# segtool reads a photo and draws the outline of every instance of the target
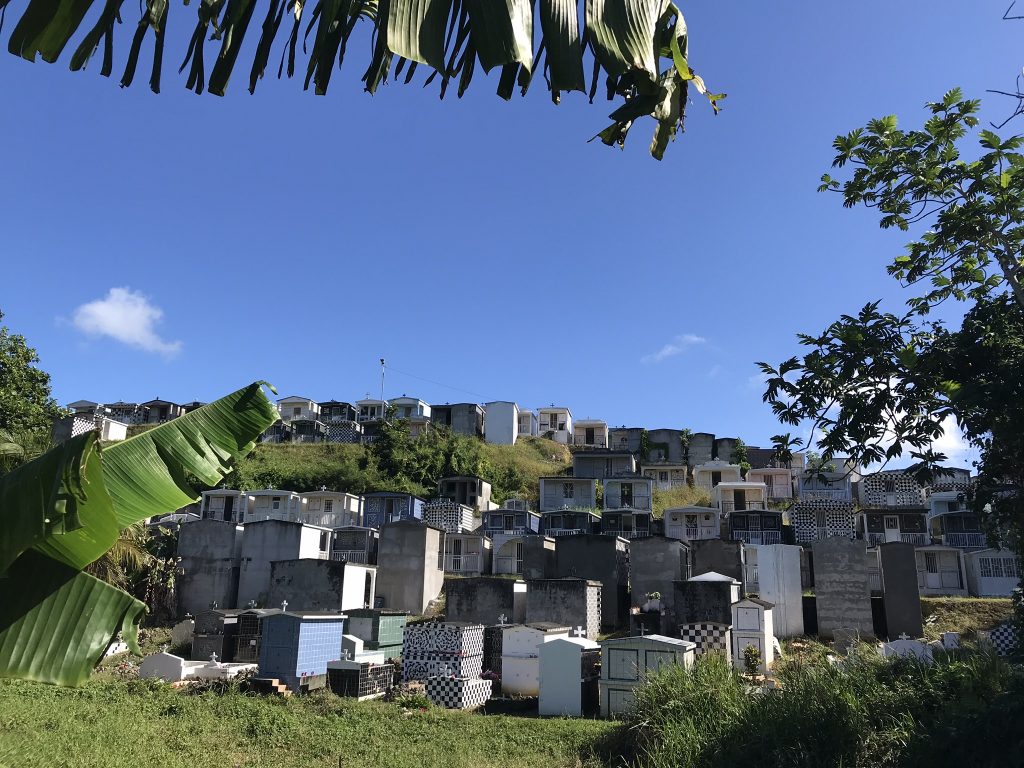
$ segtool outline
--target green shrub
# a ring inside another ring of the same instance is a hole
[[[939,654],[931,666],[909,659],[883,659],[870,650],[855,655],[837,666],[818,660],[794,661],[779,666],[777,691],[752,688],[719,657],[703,657],[691,669],[669,668],[651,676],[637,694],[635,708],[628,716],[619,749],[627,765],[639,768],[712,768],[741,765],[747,767],[878,766],[1005,765],[1008,755],[1018,761],[1024,749],[1024,675],[989,653]]]

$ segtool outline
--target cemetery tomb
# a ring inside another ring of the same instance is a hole
[[[339,614],[278,612],[263,619],[260,647],[260,678],[276,679],[293,691],[310,690],[326,685],[327,663],[340,659],[345,617]]]
[[[539,690],[538,711],[541,716],[568,716],[579,717],[597,708],[600,655],[600,644],[580,636],[557,638],[542,644],[538,650],[539,658]]]
[[[382,653],[386,659],[396,658],[401,655],[403,643],[403,635],[408,616],[405,612],[376,609],[357,609],[345,611],[349,618],[346,628],[348,633],[363,640],[364,650]]]
[[[891,542],[878,545],[878,555],[881,571],[881,579],[883,591],[883,603],[887,634],[891,640],[904,635],[914,638],[923,637],[923,626],[916,558],[914,545],[901,542]]]
[[[733,667],[740,670],[746,670],[744,651],[749,646],[754,647],[760,655],[759,672],[765,675],[774,660],[775,644],[772,616],[772,604],[755,598],[746,598],[733,604],[732,609],[733,618],[732,625],[732,659]]]
[[[865,541],[836,538],[816,541],[813,545],[815,593],[818,624],[818,634],[825,639],[831,639],[836,627],[850,627],[859,631],[862,636],[873,636],[874,630],[871,607]]]
[[[525,625],[512,625],[505,628],[502,639],[501,678],[502,693],[536,697],[539,693],[539,647],[555,639],[569,637],[569,628],[551,623],[536,623]]]
[[[1016,633],[1014,628],[1012,622],[1008,620],[998,625],[989,632],[989,640],[998,655],[1005,657],[1009,656],[1016,644]]]
[[[427,678],[425,687],[427,696],[434,705],[446,708],[466,710],[480,708],[490,699],[492,683],[488,679],[439,676]]]
[[[695,656],[699,657],[710,652],[721,652],[728,661],[731,657],[731,631],[729,625],[712,622],[684,624],[680,626],[680,636],[684,640],[695,644]]]
[[[599,684],[601,714],[607,718],[623,713],[632,705],[634,689],[642,683],[645,675],[667,665],[691,666],[696,652],[694,643],[659,635],[648,635],[606,640],[601,645],[602,652],[601,673]]]
[[[757,547],[758,591],[761,599],[773,605],[772,617],[775,635],[782,638],[796,637],[804,634],[803,610],[803,592],[801,578],[801,548],[793,545],[778,544]]]
[[[327,681],[329,689],[338,696],[355,698],[360,701],[377,698],[384,695],[394,686],[395,665],[361,662],[344,659],[327,663]]]
[[[893,641],[880,643],[878,647],[879,654],[885,657],[905,657],[914,658],[925,663],[933,663],[933,650],[928,644],[905,636]]]
[[[479,677],[483,670],[484,626],[476,624],[429,621],[405,626],[402,657],[404,681],[423,680],[436,676],[451,675],[468,678]]]

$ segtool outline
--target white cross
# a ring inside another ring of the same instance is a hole
[[[348,649],[344,649],[342,656],[343,660],[350,660],[351,656],[351,651]]]
[[[216,664],[218,663],[218,657],[216,653],[217,652],[212,652],[210,658],[211,663]]]
[[[504,625],[505,625],[507,621],[507,617],[505,614],[501,614],[498,618],[499,624],[503,626]]]
[[[908,640],[910,639],[909,635],[908,635],[904,632],[899,635],[898,639],[901,640]]]
[[[641,624],[639,628],[639,632],[641,637],[645,636],[646,632],[646,629],[645,625]]]
[[[581,626],[577,626],[573,633],[575,637],[583,637],[585,634],[584,628]]]
[[[281,610],[283,611],[287,611],[288,601],[284,600],[281,605]]]

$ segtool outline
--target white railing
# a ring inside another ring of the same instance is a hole
[[[764,545],[777,544],[781,543],[781,533],[777,531],[748,531],[734,530],[732,533],[732,539],[742,541],[747,544],[754,545]]]
[[[900,542],[907,543],[917,546],[926,546],[929,542],[927,536],[922,533],[900,533]]]
[[[652,500],[650,496],[640,496],[634,495],[630,503],[622,503],[621,496],[617,498],[613,495],[605,498],[605,509],[625,509],[634,510],[642,512],[651,512],[653,509],[652,504]]]
[[[444,571],[454,573],[477,573],[480,569],[480,556],[475,554],[468,554],[466,555],[446,555],[444,561]]]
[[[620,536],[624,538],[637,538],[648,537],[651,535],[649,530],[631,530],[613,529],[609,528],[604,530],[604,534],[611,535]]]
[[[983,547],[987,546],[987,538],[985,534],[981,533],[948,533],[943,535],[942,540],[944,545],[952,547],[968,548],[977,547]]]
[[[568,529],[560,528],[550,528],[544,531],[544,535],[555,537],[573,535],[578,534],[587,533],[590,532],[579,528],[572,528]]]
[[[595,436],[589,443],[584,436],[575,435],[573,439],[573,445],[578,447],[607,448],[607,439],[604,437]]]
[[[805,488],[801,487],[799,493],[801,500],[812,500],[817,499],[839,501],[852,501],[852,494],[850,490],[846,488],[828,489]]]
[[[367,560],[367,553],[363,550],[334,550],[331,554],[331,559],[337,561],[343,560],[348,562],[355,563],[365,564]]]
[[[873,547],[886,542],[886,538],[884,533],[875,533],[869,532],[866,534],[869,547]]]
[[[875,569],[868,572],[868,577],[869,589],[872,591],[882,591],[882,584],[881,573]]]
[[[486,535],[492,537],[496,536],[520,536],[524,535],[528,532],[525,527],[518,527],[520,528],[508,529],[486,528]]]

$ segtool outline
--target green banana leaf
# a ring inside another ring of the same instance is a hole
[[[533,30],[531,0],[465,0],[470,22],[470,36],[484,71],[488,71],[495,66],[517,63],[531,71],[533,63],[533,50],[532,46]]]
[[[84,683],[119,630],[133,652],[138,654],[137,629],[146,609],[143,604],[122,591],[78,570],[30,550],[20,557],[0,579],[0,677],[10,677],[73,686]]]
[[[668,8],[668,0],[586,0],[586,22],[595,54],[603,67],[610,75],[618,76],[632,69],[639,69],[647,73],[653,82],[659,77],[656,31],[659,21]]]
[[[393,53],[408,60],[429,65],[442,72],[445,68],[445,31],[454,0],[391,0],[388,10],[387,31],[387,47]]]
[[[199,498],[187,479],[191,474],[207,485],[215,485],[232,469],[235,461],[252,449],[258,436],[279,417],[258,382],[147,432],[103,448],[92,432],[76,437],[0,478],[0,676],[22,677],[61,684],[81,684],[119,628],[130,644],[146,607],[124,593],[79,571],[112,546],[120,529],[156,514],[172,511]]]
[[[552,92],[567,91],[585,91],[585,85],[577,3],[577,0],[539,0],[539,11],[550,76],[550,87]]]

